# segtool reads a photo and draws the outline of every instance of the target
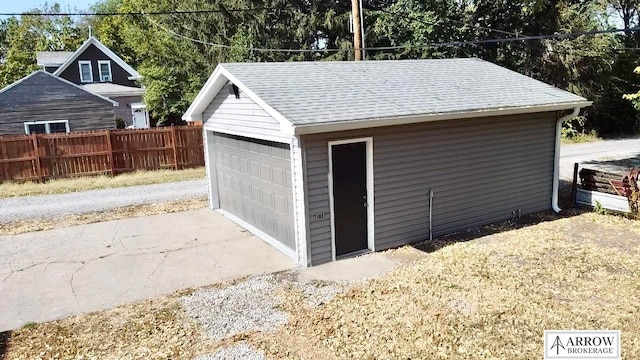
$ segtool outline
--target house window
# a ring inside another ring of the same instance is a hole
[[[88,83],[93,82],[93,77],[91,63],[90,61],[79,61],[78,64],[79,62],[80,79],[82,83]]]
[[[25,129],[25,133],[29,135],[32,134],[40,134],[63,133],[69,133],[69,125],[68,120],[52,120],[50,121],[42,121],[26,122],[24,123]]]
[[[111,82],[112,80],[111,67],[111,62],[107,60],[100,60],[99,62],[98,60],[98,65],[100,73],[100,81],[103,82]]]

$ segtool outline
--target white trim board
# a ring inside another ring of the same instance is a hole
[[[475,118],[525,114],[557,111],[589,106],[593,103],[585,100],[579,102],[534,106],[530,106],[506,108],[460,111],[448,113],[439,113],[410,116],[403,116],[384,118],[353,120],[302,125],[296,125],[294,128],[295,135],[300,135],[341,131],[353,130],[378,127],[413,124],[440,121],[446,121]]]
[[[292,138],[290,145],[290,157],[292,180],[293,208],[294,224],[297,256],[299,264],[307,267],[311,266],[311,258],[308,251],[310,247],[308,242],[307,229],[307,211],[304,181],[304,170],[302,150],[299,138]]]
[[[111,60],[98,60],[97,63],[98,63],[99,81],[100,82],[112,82],[112,78]],[[108,69],[108,80],[104,80],[101,65],[104,65],[102,64],[106,64]]]
[[[55,123],[59,124],[64,122],[65,126],[66,134],[70,133],[70,128],[68,119],[58,119],[56,120],[46,120],[30,121],[24,122],[25,134],[30,135],[31,135],[29,128],[30,125],[45,125],[45,133],[47,134],[51,134],[50,125],[50,124]]]
[[[217,209],[213,211],[215,211],[226,217],[232,221],[236,223],[250,232],[257,237],[263,240],[276,249],[284,254],[295,262],[298,263],[296,251],[289,248],[284,245],[272,237],[247,222],[236,216],[222,209]]]
[[[251,132],[251,133],[235,130],[230,129],[205,123],[203,126],[204,130],[220,133],[250,138],[275,142],[279,143],[290,144],[294,136],[288,135],[290,136],[284,135],[282,137],[269,135],[263,133],[259,133]]]
[[[328,151],[329,173],[328,172],[329,189],[330,211],[331,235],[331,242],[332,260],[336,262],[335,227],[333,183],[333,173],[332,150],[332,146],[346,144],[364,142],[366,146],[366,176],[367,198],[367,236],[368,250],[375,252],[375,213],[374,206],[375,202],[374,193],[374,180],[373,157],[373,137],[366,137],[362,138],[357,138],[333,141],[329,141],[327,145]]]
[[[93,71],[91,61],[85,60],[80,60],[82,61],[78,61],[78,67],[80,79],[81,84],[82,83],[93,83],[94,81]],[[89,79],[84,79],[82,69],[83,65],[84,65],[88,66],[89,70]]]
[[[182,117],[183,120],[190,121],[204,120],[202,117],[205,110],[211,103],[217,94],[223,89],[227,82],[230,82],[237,86],[239,90],[243,92],[260,107],[279,123],[283,137],[291,137],[293,134],[293,125],[285,117],[259,97],[250,89],[241,82],[233,75],[229,71],[224,68],[224,64],[219,64],[215,69],[194,100]]]

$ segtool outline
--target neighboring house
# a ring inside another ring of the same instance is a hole
[[[115,101],[88,91],[82,87],[55,76],[43,70],[39,70],[0,90],[0,134],[21,134],[69,132],[71,131],[113,128],[115,115],[114,110],[119,105]]]
[[[144,89],[137,84],[141,78],[138,72],[94,37],[90,37],[74,52],[37,52],[37,63],[44,70],[71,82],[82,86],[93,93],[107,97],[121,104],[116,111],[116,117],[123,119],[127,126],[138,128],[149,128],[149,116],[143,101]]]
[[[561,123],[592,103],[583,98],[498,66],[478,59],[220,64],[183,117],[188,121],[204,121],[210,205],[303,265],[310,266],[369,251],[378,251],[481,225],[553,208],[560,212],[557,203],[559,145]]]

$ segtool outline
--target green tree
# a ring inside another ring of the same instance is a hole
[[[11,17],[3,22],[0,40],[0,49],[3,61],[0,65],[0,86],[5,86],[27,75],[38,68],[36,62],[36,51],[74,51],[87,37],[83,35],[85,27],[71,17],[57,15],[51,16],[39,15],[45,13],[60,13],[61,9],[58,3],[54,5],[28,11],[29,16]]]

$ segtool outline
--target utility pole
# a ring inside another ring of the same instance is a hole
[[[352,0],[352,11],[354,42],[354,51],[355,61],[358,61],[362,60],[362,29],[360,8],[360,4],[359,0]]]

